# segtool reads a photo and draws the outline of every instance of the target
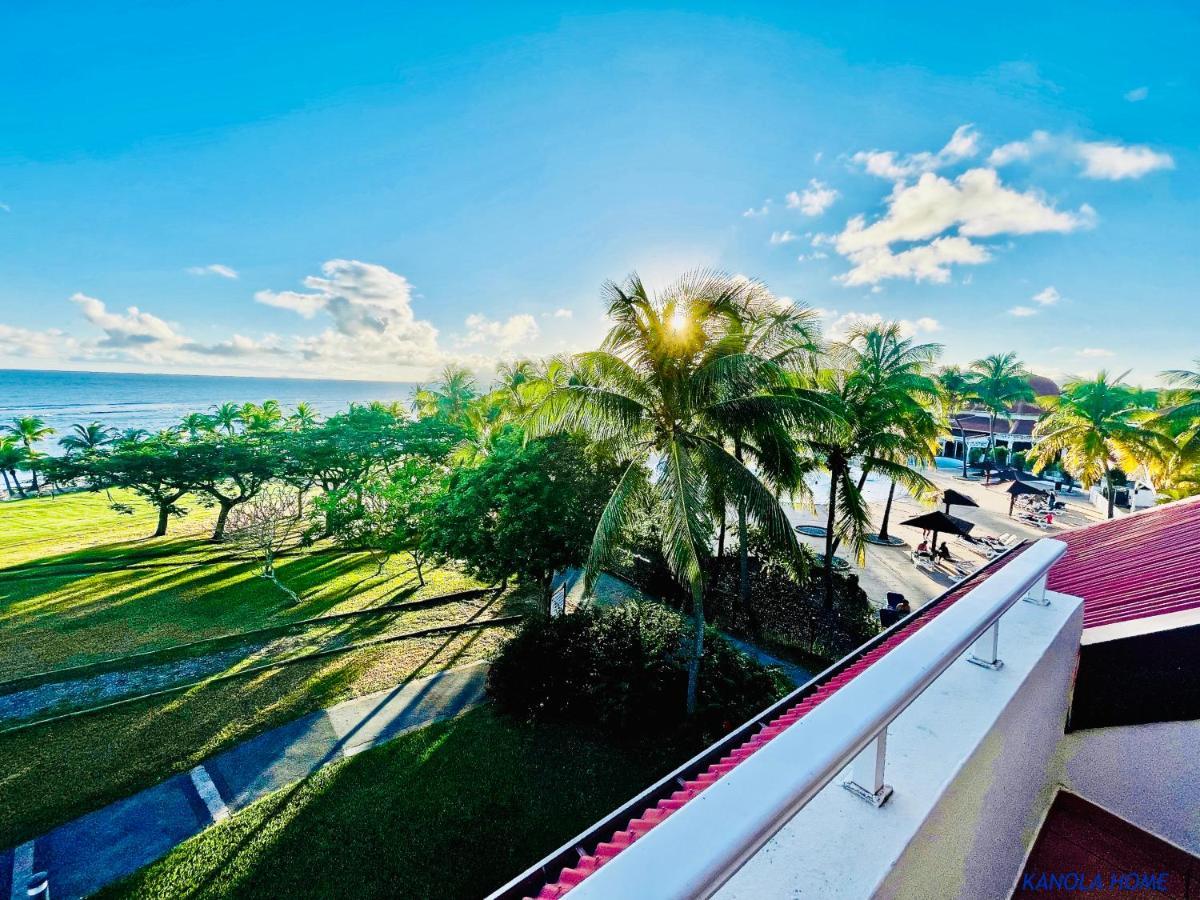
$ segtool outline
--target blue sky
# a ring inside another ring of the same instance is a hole
[[[762,278],[778,295],[819,308],[833,336],[863,317],[903,318],[920,337],[945,343],[949,362],[1015,348],[1035,369],[1056,376],[1130,367],[1139,381],[1200,357],[1200,177],[1199,9],[1193,4],[1009,4],[989,18],[968,4],[745,4],[695,4],[689,12],[654,6],[606,6],[353,4],[333,15],[328,4],[9,4],[2,14],[10,41],[0,66],[0,366],[416,379],[455,359],[483,369],[499,358],[585,348],[601,338],[600,284],[636,270],[657,284],[700,264]]]

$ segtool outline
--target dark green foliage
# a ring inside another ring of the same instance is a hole
[[[640,739],[649,734],[672,734],[685,727],[687,716],[678,699],[686,684],[691,632],[690,622],[659,604],[647,602],[588,608],[553,619],[538,618],[530,621],[504,648],[491,667],[487,689],[502,710],[525,721],[575,723],[611,736]],[[715,630],[706,634],[706,651],[700,666],[696,716],[686,727],[690,734],[708,740],[733,728],[784,694],[787,681],[729,646]]]
[[[438,558],[460,561],[468,572],[483,581],[500,582],[512,577],[538,586],[547,610],[553,572],[582,565],[586,559],[596,524],[616,477],[612,467],[596,460],[581,439],[566,434],[525,443],[514,428],[497,437],[490,452],[476,468],[458,469],[431,516],[428,544]]]
[[[1013,454],[1010,460],[1010,464],[1019,471],[1026,471],[1027,459],[1025,452],[1018,452]]]
[[[834,573],[834,604],[832,612],[825,612],[823,590],[816,568],[808,578],[800,580],[785,567],[775,562],[763,563],[759,557],[751,557],[752,586],[749,609],[738,600],[737,584],[738,574],[736,557],[727,556],[720,561],[707,601],[713,621],[730,632],[753,639],[756,625],[765,644],[828,663],[840,658],[879,633],[878,617],[854,574]]]

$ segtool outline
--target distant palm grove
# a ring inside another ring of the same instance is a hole
[[[747,602],[761,561],[767,561],[818,597],[817,611],[832,623],[839,617],[838,550],[862,557],[868,533],[887,535],[887,519],[873,524],[863,492],[868,475],[880,474],[918,498],[933,500],[934,485],[922,473],[965,409],[990,418],[992,432],[981,461],[998,462],[994,423],[1018,402],[1037,402],[1043,411],[1027,461],[1036,473],[1048,469],[1107,490],[1110,516],[1115,485],[1128,473],[1144,470],[1162,496],[1180,498],[1200,491],[1200,370],[1163,372],[1168,389],[1142,390],[1107,372],[1067,383],[1056,397],[1034,397],[1025,367],[1015,353],[998,353],[962,367],[940,366],[941,345],[917,342],[893,322],[864,327],[837,340],[824,339],[811,309],[776,299],[760,282],[699,271],[654,294],[635,276],[604,288],[610,329],[597,349],[575,355],[506,363],[486,390],[464,368],[447,367],[435,383],[417,389],[410,405],[371,403],[321,418],[305,403],[285,411],[276,401],[198,409],[169,430],[116,432],[99,422],[80,423],[58,437],[60,456],[37,450],[52,434],[39,417],[9,421],[0,438],[0,476],[12,499],[71,488],[110,493],[115,515],[139,501],[153,508],[160,537],[195,504],[216,510],[211,541],[235,544],[262,561],[265,576],[274,578],[273,557],[288,541],[324,541],[386,559],[403,554],[422,580],[426,565],[453,562],[484,582],[535,585],[544,612],[551,612],[554,574],[578,567],[590,589],[603,571],[649,567],[674,586],[674,601],[690,619],[686,705],[694,709],[705,646],[706,608],[727,562],[734,602]],[[823,505],[826,517],[824,554],[804,551],[779,502],[782,498]]]

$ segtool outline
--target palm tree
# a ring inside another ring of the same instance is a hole
[[[179,429],[188,436],[189,440],[196,441],[204,435],[213,432],[215,423],[214,418],[206,414],[198,412],[193,412],[184,417],[180,423]]]
[[[967,373],[974,396],[989,411],[989,428],[988,459],[995,459],[995,423],[998,414],[1008,414],[1010,404],[1020,401],[1032,402],[1035,398],[1028,380],[1030,375],[1014,351],[1003,354],[994,354],[972,362]]]
[[[257,431],[269,431],[284,418],[279,402],[275,400],[266,400],[260,405],[248,402],[243,404],[239,410],[240,419],[248,430]]]
[[[289,415],[287,420],[290,428],[297,431],[313,427],[318,423],[319,417],[314,407],[306,401],[300,401],[296,406],[294,411]]]
[[[238,423],[243,421],[240,407],[234,403],[228,402],[212,407],[213,412],[211,417],[216,426],[223,429],[229,435],[234,434]]]
[[[114,439],[114,443],[125,445],[135,445],[140,443],[147,439],[150,435],[148,430],[138,427],[132,427],[124,430]]]
[[[25,465],[28,455],[27,451],[14,437],[6,435],[0,435],[0,472],[3,476],[6,489],[9,497],[13,496],[14,490],[23,499],[27,496],[19,479],[17,470]]]
[[[413,411],[422,417],[438,415],[452,422],[461,422],[470,403],[477,396],[475,380],[465,367],[448,364],[442,371],[437,382],[428,389],[418,385],[415,391],[412,405]]]
[[[35,494],[39,493],[38,470],[36,459],[38,455],[33,448],[34,443],[54,434],[55,430],[45,424],[44,420],[35,416],[14,417],[6,429],[23,444],[26,454],[26,463],[31,474],[31,483],[32,489]]]
[[[1046,416],[1035,425],[1034,435],[1040,439],[1032,452],[1033,470],[1039,473],[1059,455],[1065,468],[1087,488],[1104,479],[1108,490],[1108,519],[1114,515],[1115,492],[1112,480],[1113,467],[1119,466],[1131,471],[1143,463],[1153,463],[1170,454],[1173,446],[1169,438],[1146,424],[1145,408],[1138,403],[1140,392],[1122,383],[1124,375],[1114,377],[1102,370],[1092,380],[1076,380],[1067,384],[1060,395],[1040,398],[1039,402],[1048,410]]]
[[[961,423],[960,416],[967,404],[978,399],[973,389],[971,376],[965,373],[957,366],[944,366],[938,376],[943,410],[949,423],[958,429],[962,448],[962,473],[964,480],[967,476],[968,457],[966,431]]]
[[[72,425],[72,432],[59,440],[59,445],[67,450],[68,455],[74,452],[88,453],[96,450],[112,442],[114,438],[114,431],[98,422],[94,421],[85,425],[81,424]]]
[[[567,383],[554,387],[531,415],[528,428],[533,436],[559,431],[581,431],[610,445],[624,467],[599,521],[585,568],[585,584],[590,591],[602,566],[611,559],[639,499],[654,496],[666,514],[661,526],[661,550],[675,578],[690,593],[693,630],[687,677],[687,710],[695,710],[700,661],[704,650],[704,597],[713,530],[711,497],[718,482],[733,503],[743,502],[770,546],[800,561],[800,547],[777,499],[757,475],[735,458],[715,435],[745,433],[770,420],[798,427],[823,412],[809,391],[789,391],[788,371],[755,348],[743,321],[768,311],[769,294],[756,282],[701,272],[687,275],[661,293],[652,296],[635,274],[623,284],[608,283],[604,291],[611,327],[599,350],[577,355],[578,373]]]
[[[903,429],[906,415],[918,421],[920,397],[937,388],[920,370],[930,363],[940,349],[935,345],[904,345],[893,325],[854,334],[845,342],[829,348],[832,365],[817,372],[817,383],[834,415],[798,436],[799,441],[824,462],[830,477],[828,496],[823,576],[826,611],[834,607],[833,565],[836,552],[845,541],[860,560],[864,557],[867,531],[870,525],[869,508],[862,493],[869,472],[878,471],[918,496],[931,489],[931,482],[904,462],[913,453],[914,441]],[[859,476],[855,478],[851,467],[859,466]],[[895,363],[894,380],[887,374]]]
[[[1158,411],[1145,417],[1146,424],[1170,438],[1173,444],[1171,452],[1154,467],[1155,488],[1174,499],[1180,499],[1200,493],[1200,360],[1197,361],[1198,370],[1171,370],[1161,373],[1171,386],[1161,394]]]

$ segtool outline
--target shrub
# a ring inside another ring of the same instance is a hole
[[[671,734],[682,729],[707,741],[733,728],[784,694],[788,683],[777,671],[765,668],[730,646],[712,629],[706,633],[706,651],[701,663],[697,711],[693,719],[685,722],[686,649],[691,643],[690,626],[682,617],[657,603],[630,603],[612,607],[589,607],[556,619],[533,618],[502,650],[489,671],[488,690],[500,709],[522,720],[571,723],[597,730],[610,737],[644,737],[648,734]]]
[[[799,579],[784,566],[774,561],[764,562],[755,556],[750,559],[750,609],[738,599],[738,568],[736,558],[728,556],[720,560],[706,604],[710,619],[727,631],[755,640],[760,637],[770,647],[797,651],[801,657],[817,657],[808,664],[828,663],[840,658],[867,641],[880,631],[878,617],[855,574],[835,572],[834,608],[831,614],[825,610],[820,570],[814,564],[805,578]]]
[[[998,446],[994,449],[993,456],[997,463],[1003,465],[1008,457],[1008,448],[1002,446]]]
[[[1027,455],[1023,452],[1018,452],[1013,454],[1011,461],[1011,465],[1018,470],[1022,472],[1026,470],[1027,460]]]
[[[984,456],[985,450],[979,447],[974,447],[969,450],[968,457],[968,462],[972,465],[976,465],[980,463]]]

